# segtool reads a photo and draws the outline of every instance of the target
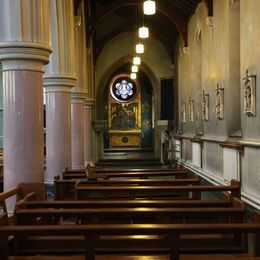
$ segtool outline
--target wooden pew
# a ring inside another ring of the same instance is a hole
[[[28,184],[24,183],[21,183],[14,188],[8,191],[0,193],[0,208],[2,208],[2,212],[6,214],[6,218],[8,215],[6,201],[8,199],[15,197],[15,200],[18,201],[25,197],[28,198],[32,198],[40,200],[45,200],[46,196],[45,187],[43,183],[32,183]],[[11,215],[9,218],[8,216],[8,223],[10,224],[14,221]]]
[[[221,199],[211,200],[80,200],[82,201],[77,200],[65,201],[51,200],[41,201],[30,199],[31,198],[21,200],[16,203],[16,209],[26,209],[49,208],[117,208],[115,207],[123,208],[152,207],[152,208],[175,207],[179,208],[184,207],[229,207],[232,205],[230,196],[227,192],[223,192]]]
[[[127,208],[125,207],[121,208],[117,207],[107,208],[49,208],[23,209],[16,207],[14,218],[16,225],[20,225],[37,224],[38,222],[43,223],[43,221],[47,221],[47,223],[53,223],[52,220],[55,219],[55,223],[64,217],[73,218],[76,224],[78,223],[78,219],[83,219],[89,223],[132,223],[137,221],[137,223],[155,223],[163,219],[164,222],[169,223],[183,223],[207,221],[213,222],[230,221],[231,218],[233,222],[245,222],[246,218],[246,208],[243,202],[237,198],[232,198],[232,207],[198,207],[192,208],[188,207],[176,208],[178,207],[170,208],[163,207],[157,208],[147,207]]]
[[[7,213],[4,213],[4,212],[0,214],[0,226],[7,225],[8,225],[8,217]]]
[[[90,180],[84,179],[78,180],[72,179],[60,180],[59,176],[57,176],[54,180],[54,196],[55,200],[63,200],[74,199],[75,197],[75,184],[78,182],[83,184],[94,185],[105,185],[109,186],[118,185],[120,186],[125,185],[146,185],[144,186],[154,185],[158,186],[165,185],[199,185],[200,183],[200,177],[196,176],[194,178],[190,179],[128,179],[120,180],[116,179],[108,180]]]
[[[220,200],[94,200],[74,201],[76,200],[68,201],[50,201],[52,200],[44,201],[33,201],[21,202],[17,204],[17,209],[28,209],[49,208],[113,208],[117,208],[115,207],[123,208],[150,207],[154,208],[175,207],[181,208],[184,207],[231,207],[231,201],[222,199]]]
[[[154,186],[174,185],[183,185],[181,186],[190,185],[199,185],[201,180],[199,176],[195,176],[194,178],[184,179],[123,179],[97,180],[96,181],[90,180],[83,180],[79,181],[79,184],[95,185],[104,186],[113,186],[117,185],[121,186],[126,185],[126,186],[130,185],[141,186],[149,186],[156,185]]]
[[[191,198],[196,199],[201,199],[201,192],[217,192],[230,191],[232,197],[236,197],[240,198],[240,183],[235,180],[231,180],[231,185],[226,186],[226,185],[213,186],[209,185],[199,186],[120,186],[100,186],[82,185],[76,182],[75,189],[76,200],[90,199],[118,198],[119,196],[130,199],[143,198],[151,198],[155,199],[159,197],[164,197],[177,198],[179,192],[181,195],[188,192],[192,194]]]
[[[16,203],[16,209],[26,209],[49,208],[107,208],[124,207],[128,208],[145,207],[161,208],[162,207],[216,207],[228,207],[232,206],[230,194],[226,192],[222,192],[222,199],[210,200],[206,199],[202,200],[80,200],[82,201],[76,200],[50,200],[42,201],[36,200],[30,197],[28,198],[26,197]]]
[[[12,253],[8,249],[8,236],[12,235],[16,237],[37,236],[82,236],[82,249],[86,260],[95,260],[95,254],[102,248],[107,249],[112,247],[118,251],[121,242],[117,239],[115,244],[111,243],[105,237],[109,236],[113,239],[119,236],[134,235],[152,235],[157,237],[156,242],[160,244],[164,245],[163,250],[169,253],[171,260],[180,260],[180,254],[197,251],[197,253],[206,252],[220,252],[231,253],[234,257],[234,252],[232,238],[232,234],[240,235],[247,233],[251,233],[255,234],[255,238],[253,246],[254,252],[253,256],[260,256],[260,223],[231,223],[227,224],[195,224],[159,224],[147,225],[143,224],[107,225],[74,225],[32,226],[8,226],[0,227],[0,256],[0,260],[8,260],[8,256]],[[219,247],[218,245],[212,246],[211,250],[201,242],[199,248],[197,244],[193,245],[191,243],[188,245],[183,237],[189,235],[204,235],[207,234],[223,234],[223,240],[231,242],[225,246]],[[139,245],[148,250],[156,243],[148,243],[143,244],[139,243]],[[247,253],[247,246],[243,244],[241,250]],[[67,250],[73,246],[69,244]]]
[[[145,168],[134,168],[118,167],[100,168],[94,167],[94,172],[97,173],[113,173],[120,172],[118,173],[127,172],[158,172],[158,170],[161,172],[170,172],[178,170],[184,170],[187,169],[183,167],[171,168],[160,168],[156,167],[152,168],[153,167]]]
[[[89,164],[86,168],[78,169],[71,169],[67,167],[62,171],[65,173],[87,173],[85,172],[94,173],[114,173],[133,172],[158,172],[158,170],[161,172],[170,172],[178,170],[182,170],[186,169],[186,168],[178,166],[179,167],[173,168],[152,167],[142,168],[136,168],[130,167],[132,168],[126,167],[101,167],[89,166]]]
[[[159,171],[161,170],[150,172],[121,172],[109,173],[93,173],[89,174],[76,172],[74,174],[73,172],[67,173],[68,172],[63,173],[63,179],[82,179],[87,177],[89,179],[101,179],[122,178],[141,178],[146,179],[144,178],[164,177],[168,177],[183,178],[187,178],[187,176],[193,175],[189,171],[184,169],[179,169],[181,170],[165,171]]]

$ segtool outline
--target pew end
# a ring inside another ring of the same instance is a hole
[[[18,196],[18,200],[22,199],[28,194],[33,192],[35,193],[34,198],[38,200],[45,200],[47,199],[46,192],[46,188],[44,184],[45,183],[19,183],[17,186],[19,190]]]

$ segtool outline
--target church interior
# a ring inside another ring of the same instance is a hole
[[[11,260],[213,260],[260,259],[260,180],[260,93],[259,89],[260,67],[260,0],[0,0],[0,260]]]

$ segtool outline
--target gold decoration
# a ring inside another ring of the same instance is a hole
[[[129,102],[122,103],[117,101],[112,97],[110,93],[108,99],[108,109],[109,123],[108,125],[109,129],[110,143],[110,147],[139,147],[141,144],[141,108],[142,110],[141,103],[141,94],[142,93],[138,92],[135,99]],[[130,76],[122,74],[121,76],[129,77]]]

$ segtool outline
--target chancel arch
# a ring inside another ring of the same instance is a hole
[[[137,99],[131,103],[138,103],[138,110],[135,105],[131,105],[130,101],[122,105],[111,97],[110,92],[111,80],[122,75],[129,77],[132,57],[126,56],[115,62],[105,73],[101,79],[98,89],[97,94],[96,112],[97,120],[103,120],[107,121],[103,137],[97,134],[96,138],[100,140],[96,143],[100,145],[96,149],[97,155],[103,156],[104,149],[107,150],[114,148],[125,149],[149,150],[154,152],[154,156],[159,157],[158,130],[156,124],[159,113],[158,101],[159,86],[159,82],[151,69],[144,63],[142,63],[142,67],[138,74],[138,79],[136,80],[138,88],[138,92]],[[122,130],[118,129],[118,135],[110,134],[113,132],[112,119],[111,115],[114,111],[116,106],[120,109],[129,111],[133,108],[136,113],[136,128],[131,130],[127,131],[128,126],[123,126],[123,123],[117,122],[117,124],[121,124]],[[132,132],[136,132],[135,138],[128,142],[124,145],[120,140],[126,140],[130,137],[122,133]],[[120,143],[120,145],[116,145],[112,140],[118,140],[114,142]],[[113,106],[113,111],[111,111],[111,99]]]

